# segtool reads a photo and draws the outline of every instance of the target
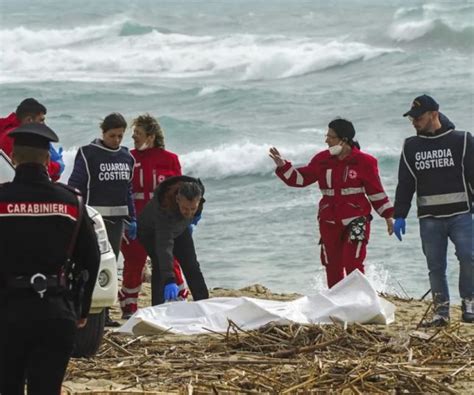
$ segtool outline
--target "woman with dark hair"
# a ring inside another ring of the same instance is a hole
[[[127,125],[123,116],[118,113],[113,113],[106,116],[100,126],[102,133],[101,138],[94,139],[90,144],[79,148],[68,184],[80,190],[84,198],[84,202],[98,211],[103,217],[109,241],[117,259],[118,258],[124,226],[124,220],[128,221],[131,225],[128,231],[128,236],[132,239],[136,238],[136,216],[131,182],[133,174],[134,159],[127,148],[120,145],[122,141]],[[109,319],[107,311],[106,326],[118,326],[119,324]]]
[[[364,273],[364,261],[370,233],[371,208],[375,209],[379,215],[386,219],[388,235],[393,234],[393,208],[382,186],[379,175],[377,161],[374,157],[361,151],[358,143],[355,139],[355,129],[350,121],[343,119],[335,119],[329,123],[326,138],[327,149],[315,155],[308,165],[296,169],[291,163],[283,158],[275,147],[271,148],[269,154],[276,164],[276,174],[284,182],[291,187],[305,187],[318,181],[322,196],[319,205],[318,218],[320,233],[321,261],[326,270],[328,287],[332,287],[350,273],[356,269]]]

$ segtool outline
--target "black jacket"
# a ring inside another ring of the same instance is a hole
[[[0,301],[0,305],[6,302],[7,316],[11,319],[41,320],[58,318],[76,320],[77,318],[73,309],[71,298],[66,292],[46,292],[42,299],[33,289],[20,290],[7,286],[11,277],[22,276],[31,276],[37,273],[48,275],[57,275],[67,259],[67,253],[78,218],[78,193],[74,189],[61,184],[51,182],[44,167],[36,164],[23,164],[17,167],[14,181],[0,185],[0,294],[4,300]],[[100,254],[92,221],[83,206],[81,222],[72,256],[78,267],[89,271],[89,278],[85,287],[82,309],[82,317],[86,317],[90,309],[92,294],[96,282],[100,261]]]
[[[405,218],[410,210],[412,197],[416,190],[417,195],[418,217],[447,217],[471,211],[474,180],[474,145],[473,136],[467,132],[454,130],[454,125],[446,116],[440,116],[442,127],[433,135],[418,135],[406,139],[404,145],[399,165],[398,183],[396,193],[394,218]]]
[[[161,275],[165,283],[175,282],[173,268],[173,256],[174,240],[184,232],[193,221],[193,218],[189,219],[183,217],[178,208],[176,202],[176,195],[180,185],[183,182],[195,182],[199,184],[203,195],[204,195],[204,187],[200,180],[187,176],[171,177],[162,182],[154,192],[153,198],[146,205],[138,217],[138,236],[140,239],[142,235],[154,233],[154,245]],[[202,196],[200,206],[195,216],[201,215],[204,199]]]

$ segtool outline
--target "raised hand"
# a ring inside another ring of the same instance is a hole
[[[275,163],[277,167],[282,167],[285,163],[286,161],[282,158],[280,153],[279,152],[276,147],[271,147],[269,151],[269,155],[270,157]]]

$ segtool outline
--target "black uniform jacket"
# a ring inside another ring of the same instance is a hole
[[[37,273],[48,275],[57,275],[67,259],[67,253],[79,215],[77,194],[74,189],[61,184],[51,182],[44,166],[29,163],[17,166],[14,181],[0,185],[0,306],[6,307],[6,318],[12,320],[77,319],[73,309],[71,297],[65,292],[46,292],[42,299],[32,288],[20,289],[11,287],[8,280],[17,276],[31,276]],[[87,317],[100,263],[100,254],[92,221],[83,206],[82,217],[76,243],[72,255],[74,260],[79,267],[89,271],[89,279],[85,287],[82,311],[82,318]]]
[[[410,209],[413,195],[416,191],[417,197],[418,217],[446,217],[471,212],[472,198],[474,183],[474,137],[468,132],[454,130],[454,125],[445,116],[442,123],[442,128],[433,135],[419,135],[410,137],[405,140],[399,166],[399,172],[395,203],[394,218],[406,218]]]

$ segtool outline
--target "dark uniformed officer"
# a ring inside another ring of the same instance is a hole
[[[100,255],[92,222],[87,213],[78,193],[71,188],[51,181],[46,171],[49,160],[49,143],[58,141],[57,135],[44,124],[32,123],[20,127],[9,133],[14,139],[13,162],[17,166],[14,181],[0,185],[0,309],[2,317],[0,328],[0,394],[23,394],[26,379],[29,394],[59,394],[62,382],[73,347],[76,328],[85,326],[100,262]],[[85,284],[83,288],[82,311],[78,317],[74,303],[74,290],[70,290],[68,271],[71,262],[75,262],[74,272],[82,271]]]
[[[446,273],[447,269],[447,253],[448,239],[453,242],[460,269],[459,280],[459,292],[462,299],[462,321],[474,324],[474,241],[472,209],[474,186],[474,139],[471,133],[457,130],[452,122],[439,112],[439,105],[431,96],[423,95],[414,99],[410,110],[403,115],[408,116],[417,134],[405,140],[400,161],[395,203],[395,219],[394,232],[401,242],[406,226],[406,218],[411,207],[412,196],[416,193],[422,247],[427,263],[435,313],[432,320],[421,323],[428,328],[449,325],[450,299]]]

